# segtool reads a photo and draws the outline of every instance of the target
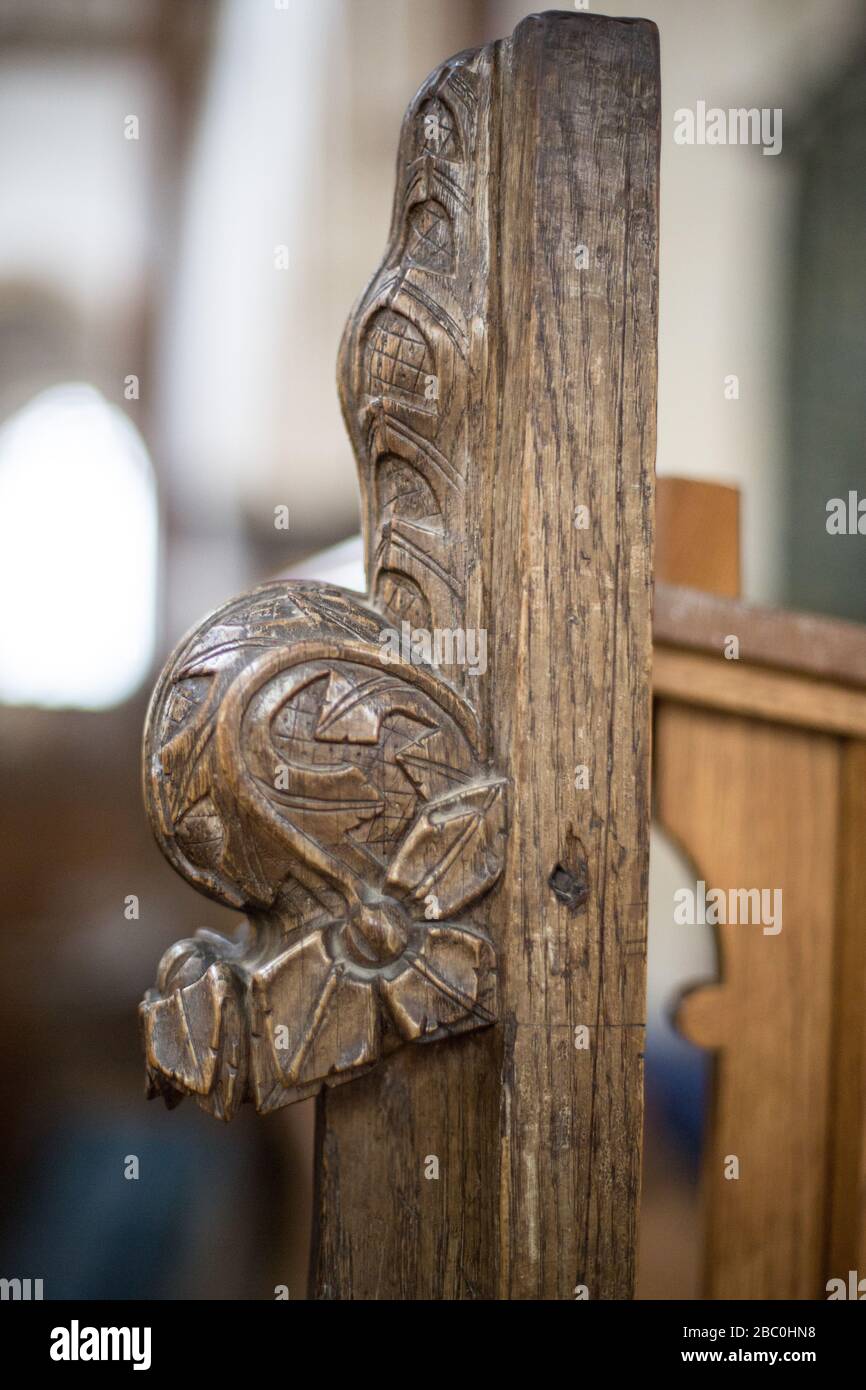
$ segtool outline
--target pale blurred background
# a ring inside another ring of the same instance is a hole
[[[358,532],[355,468],[339,415],[333,368],[343,322],[385,246],[401,112],[428,71],[450,53],[507,34],[533,6],[495,0],[0,0],[0,563],[7,603],[0,631],[2,989],[2,1272],[45,1279],[46,1297],[271,1297],[277,1283],[303,1298],[310,1201],[311,1105],[223,1129],[186,1103],[171,1115],[145,1102],[134,1009],[165,946],[199,926],[232,920],[178,881],[151,843],[138,792],[138,746],[149,684],[172,644],[210,607],[270,574],[303,570],[311,555]],[[825,533],[825,502],[865,484],[866,277],[861,265],[866,227],[866,6],[857,0],[645,0],[603,10],[652,17],[661,28],[663,93],[658,471],[736,484],[742,491],[744,596],[866,619],[866,541]],[[651,932],[648,1156],[641,1259],[642,1297],[695,1296],[701,1225],[695,1194],[706,1061],[670,1034],[664,1011],[682,980],[713,973],[712,942],[672,930],[670,884],[683,879],[672,848],[656,842]],[[706,105],[783,108],[783,151],[674,144],[674,110]],[[334,576],[361,585],[355,544],[325,562]],[[140,1179],[123,1178],[126,1156],[140,1157]],[[139,897],[139,920],[123,916],[129,894]],[[739,377],[739,399],[726,399],[725,377]],[[278,506],[289,506],[289,530],[274,527]]]

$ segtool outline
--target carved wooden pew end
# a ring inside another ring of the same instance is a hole
[[[486,765],[479,723],[470,705],[428,665],[393,660],[386,620],[337,588],[278,581],[231,602],[208,619],[174,653],[156,687],[145,732],[144,791],[158,842],[172,865],[201,891],[249,914],[235,940],[205,930],[169,949],[140,1008],[150,1093],[174,1105],[186,1093],[217,1117],[229,1120],[245,1099],[265,1113],[361,1074],[402,1042],[435,1040],[493,1022],[496,1014],[496,956],[487,934],[459,914],[494,884],[502,868],[506,820],[505,783]]]
[[[652,24],[555,11],[525,18],[511,36],[441,63],[410,104],[400,134],[393,218],[384,258],[347,322],[338,365],[341,404],[359,469],[369,598],[297,583],[271,584],[215,613],[174,655],[157,688],[146,734],[145,785],[156,836],[172,864],[201,890],[246,912],[249,925],[235,942],[202,932],[168,952],[142,1010],[151,1091],[172,1101],[185,1092],[227,1119],[247,1096],[264,1112],[320,1090],[311,1293],[320,1298],[572,1298],[578,1282],[596,1298],[629,1296],[633,1283],[641,1131],[648,839],[659,110],[658,37]],[[455,648],[439,667],[386,659],[402,626],[457,635],[486,657],[472,669]],[[485,1028],[498,1014],[502,1024],[441,1050],[397,1046]],[[435,1217],[421,1161],[434,1152],[443,1164]],[[592,1028],[591,1053],[572,1046],[580,1026]],[[356,1100],[336,1083],[367,1073]],[[585,790],[575,786],[575,767],[591,771]]]

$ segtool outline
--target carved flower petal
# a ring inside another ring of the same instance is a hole
[[[334,964],[325,947],[322,930],[316,929],[299,939],[251,974],[252,1092],[257,1109],[263,1109],[275,1083],[282,1086],[295,1084],[302,1061],[306,1035],[317,1009],[327,1006]]]
[[[321,930],[315,930],[252,975],[253,1096],[258,1109],[266,1111],[273,1107],[274,1090],[309,1087],[371,1064],[379,1058],[381,1043],[377,1004],[371,983],[348,979],[328,955]]]
[[[162,998],[151,995],[139,1006],[149,1071],[165,1077],[176,1090],[192,1093],[201,1098],[205,1108],[227,1120],[239,1109],[246,1087],[247,1053],[237,984],[230,967],[217,961],[195,982]]]
[[[327,1007],[318,1019],[309,1037],[298,1076],[299,1085],[331,1080],[366,1067],[378,1060],[381,1052],[381,1028],[376,997],[371,984],[340,975],[336,977],[335,989]]]
[[[474,928],[449,923],[433,926],[426,932],[421,952],[395,979],[380,981],[381,996],[399,1033],[404,1039],[428,1041],[447,1035],[484,1026],[494,1021],[496,1010],[495,954],[490,940]]]
[[[427,804],[409,831],[390,867],[386,882],[388,888],[401,891],[412,901],[422,905],[430,897],[439,920],[450,918],[489,888],[501,872],[506,828],[505,782],[500,780],[476,785],[444,794]]]

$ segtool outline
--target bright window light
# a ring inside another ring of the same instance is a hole
[[[0,702],[47,707],[103,709],[120,703],[139,687],[151,666],[155,633],[157,568],[157,514],[155,484],[149,457],[139,434],[123,413],[89,385],[71,382],[40,393],[0,428]]]

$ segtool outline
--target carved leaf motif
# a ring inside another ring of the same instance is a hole
[[[246,1091],[248,1056],[243,1014],[237,982],[232,970],[225,962],[219,961],[212,964],[197,980],[161,998],[151,990],[140,1007],[148,1070],[166,1079],[180,1092],[192,1092],[207,1101],[206,1107],[219,1118],[230,1119],[241,1105]]]
[[[440,726],[403,745],[396,754],[397,763],[425,800],[433,801],[447,792],[469,785],[477,771],[470,753],[464,744],[458,742]]]
[[[429,802],[410,830],[392,863],[386,881],[388,888],[402,890],[412,901],[421,902],[433,894],[439,916],[449,917],[490,887],[501,872],[506,828],[504,782],[498,781],[451,792]]]
[[[418,111],[419,137],[422,150],[431,156],[451,161],[456,161],[462,159],[459,128],[449,107],[439,99],[434,97],[424,102]]]
[[[370,599],[365,602],[332,586],[276,581],[228,603],[204,622],[168,663],[155,693],[146,733],[145,786],[157,840],[175,868],[201,890],[249,913],[250,933],[240,944],[202,938],[170,949],[142,1006],[150,1091],[173,1103],[187,1091],[206,1109],[227,1118],[245,1098],[263,1113],[359,1075],[397,1046],[430,1041],[490,1024],[497,1014],[494,946],[476,924],[452,919],[491,887],[502,868],[506,787],[487,764],[462,657],[433,657],[430,644],[394,665],[382,652],[405,621],[426,632],[464,633],[468,622],[467,500],[472,381],[483,364],[485,276],[480,274],[478,235],[487,193],[475,187],[475,149],[482,85],[471,54],[452,59],[429,78],[411,107],[401,138],[397,198],[388,251],[347,330],[339,368],[344,411],[361,471]]]
[[[422,203],[414,205],[409,213],[406,252],[408,259],[414,264],[429,270],[448,274],[453,270],[454,260],[453,235],[449,215],[441,203],[433,199],[428,199]]]
[[[433,625],[430,605],[417,583],[404,573],[386,568],[379,570],[376,579],[376,599],[391,623],[400,631],[402,622],[409,622],[410,626],[430,630]]]
[[[379,461],[377,468],[377,492],[383,521],[394,523],[402,519],[424,526],[429,530],[441,533],[443,521],[441,509],[432,488],[418,468],[406,461],[393,455],[387,455]]]
[[[326,741],[360,743],[375,745],[380,742],[382,718],[390,712],[391,702],[388,697],[394,688],[394,681],[383,675],[367,672],[364,677],[352,679],[352,673],[344,669],[330,671],[326,696],[322,704],[315,732],[315,738]]]
[[[495,1013],[495,958],[491,942],[475,928],[452,922],[432,925],[394,968],[379,979],[355,976],[328,952],[325,928],[310,933],[253,973],[252,1081],[257,1108],[264,1113],[285,1103],[287,1091],[298,1099],[326,1081],[342,1081],[367,1069],[394,1047],[396,1038],[408,1041],[428,1041],[494,1021]]]

